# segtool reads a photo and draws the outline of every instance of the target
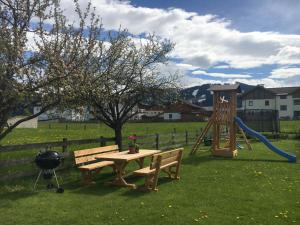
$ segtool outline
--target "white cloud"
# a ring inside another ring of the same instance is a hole
[[[131,5],[130,1],[96,0],[92,0],[92,4],[96,7],[96,12],[102,17],[105,29],[117,29],[121,26],[129,29],[130,32],[137,35],[146,32],[154,32],[158,35],[164,38],[168,38],[177,44],[171,56],[182,59],[184,64],[189,64],[195,67],[208,68],[219,63],[227,63],[230,67],[237,68],[248,68],[257,67],[266,64],[291,64],[300,63],[300,35],[288,35],[271,32],[241,32],[230,27],[230,21],[225,20],[212,15],[200,15],[194,12],[188,12],[178,8],[165,9],[138,7]],[[64,0],[63,5],[66,9],[69,19],[75,18],[70,6],[70,0]],[[80,4],[86,7],[87,1],[79,0]]]
[[[181,81],[184,87],[191,87],[197,85],[208,84],[206,83],[214,84],[218,83],[219,84],[230,83],[234,83],[238,82],[243,83],[250,85],[266,84],[265,85],[265,87],[277,87],[288,86],[292,86],[291,83],[287,83],[283,81],[279,81],[267,78],[257,79],[240,79],[242,78],[234,79],[227,79],[226,81],[222,81],[210,79],[204,79],[200,77],[201,78],[187,76],[183,77],[182,77]]]
[[[176,66],[182,69],[187,70],[194,70],[199,68],[197,67],[195,67],[190,64],[187,64],[179,63],[177,64],[176,65]]]
[[[192,74],[195,75],[204,75],[212,77],[221,78],[249,78],[253,77],[251,75],[241,74],[235,74],[219,73],[209,73],[205,71],[201,70],[196,70],[198,71],[193,71]]]
[[[91,0],[92,4],[96,7],[96,14],[100,15],[106,30],[119,29],[120,25],[124,28],[128,28],[129,32],[135,35],[152,32],[161,37],[169,39],[176,44],[175,48],[170,56],[181,60],[181,63],[171,63],[167,66],[162,67],[163,70],[172,72],[176,71],[182,74],[189,73],[190,70],[203,70],[214,67],[218,69],[231,68],[244,69],[276,64],[287,67],[294,64],[300,64],[300,35],[282,34],[275,32],[260,32],[256,31],[250,32],[242,32],[232,28],[231,22],[224,18],[220,18],[215,15],[201,15],[195,12],[188,12],[182,9],[175,8],[165,9],[138,7],[132,5],[130,1],[112,0]],[[241,74],[207,73],[192,77],[185,77],[189,86],[191,82],[199,83],[216,82],[213,78],[221,78],[227,82],[231,82],[238,81],[250,84],[258,84],[263,83],[271,87],[280,86],[288,84],[299,85],[300,81],[288,69],[289,74],[284,76],[294,79],[279,80],[279,71],[273,71],[270,76],[265,78],[255,79],[249,75]],[[77,19],[74,15],[74,9],[70,7],[72,0],[62,0],[62,6],[65,10],[67,16],[71,21]],[[84,9],[87,5],[89,1],[84,0],[78,0]],[[200,75],[206,75],[212,77],[212,80],[203,79]],[[217,66],[215,65],[226,64],[226,66]],[[288,15],[288,10],[283,13]]]
[[[290,78],[296,76],[300,76],[300,68],[296,67],[284,67],[282,68],[276,69],[272,71],[270,76],[268,77],[270,78],[279,79],[283,79]]]

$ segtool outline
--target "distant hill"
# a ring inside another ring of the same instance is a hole
[[[180,92],[180,96],[182,99],[197,105],[205,107],[206,106],[212,106],[213,102],[213,97],[211,93],[207,89],[212,85],[210,84],[202,84],[204,85],[191,87],[181,90]],[[242,83],[240,83],[240,86],[242,93],[246,92],[250,90],[256,86],[249,85]],[[238,98],[238,106],[241,106],[241,99]]]

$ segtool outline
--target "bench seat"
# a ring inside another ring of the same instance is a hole
[[[156,172],[155,171],[155,169],[150,169],[150,166],[134,171],[133,174],[138,175],[142,175],[142,176]]]
[[[107,166],[108,166],[112,167],[114,172],[115,172],[115,165],[113,161],[101,161],[97,160],[97,157],[107,154],[113,153],[115,152],[119,152],[118,146],[116,145],[112,145],[110,146],[100,147],[96,148],[86,149],[75,151],[74,150],[74,154],[75,164],[82,173],[85,185],[86,184],[90,184],[95,174],[99,173],[101,169]]]
[[[114,163],[113,161],[102,161],[100,162],[93,163],[91,164],[85,165],[78,167],[80,170],[95,170],[95,169],[107,166],[111,166],[115,164]]]
[[[179,149],[172,150],[153,155],[150,165],[150,166],[134,171],[133,174],[140,176],[144,176],[146,177],[145,186],[146,190],[150,190],[157,191],[157,183],[160,171],[166,172],[169,176],[169,178],[175,179],[179,180],[179,171],[181,163],[183,148],[179,148]],[[175,171],[171,171],[173,170],[175,166]]]
[[[150,169],[150,166],[134,171],[133,174],[140,175],[145,176],[143,175],[151,174],[155,173],[156,169]],[[175,161],[164,165],[159,168],[162,169],[177,165],[178,163],[178,161]]]

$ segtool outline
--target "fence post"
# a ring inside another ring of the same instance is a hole
[[[84,126],[84,130],[86,130],[86,123]]]
[[[176,144],[175,143],[174,139],[175,141],[175,133],[170,134],[172,135],[171,138],[172,145]]]
[[[67,144],[68,140],[67,138],[63,138],[62,152],[67,152],[68,150],[68,142]]]
[[[51,123],[49,123],[49,129],[51,129]]]
[[[187,146],[188,144],[188,131],[186,129],[185,134],[185,142]]]
[[[101,147],[106,146],[106,141],[104,137],[102,135],[100,138],[100,145]]]
[[[160,134],[156,133],[155,140],[156,149],[158,150],[159,148],[159,135]]]
[[[68,124],[66,124],[65,127],[66,130],[68,130]]]

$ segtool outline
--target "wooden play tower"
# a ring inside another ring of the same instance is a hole
[[[237,101],[237,95],[240,91],[239,84],[234,84],[232,85],[217,85],[211,86],[208,90],[213,92],[213,111],[212,115],[202,133],[198,138],[195,144],[192,149],[191,154],[195,154],[210,128],[212,127],[212,153],[214,156],[233,157],[237,156],[237,152],[236,145],[237,147],[236,138],[237,127],[234,118],[236,117]],[[221,146],[221,130],[225,129],[227,132],[227,143],[225,146]],[[243,131],[241,131],[246,142],[249,148],[250,145]]]

